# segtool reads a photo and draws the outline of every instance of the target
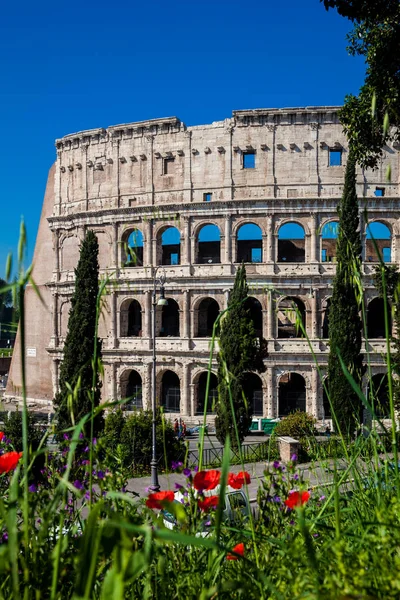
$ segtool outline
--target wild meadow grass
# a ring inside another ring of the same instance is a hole
[[[230,472],[230,440],[226,442],[221,469],[201,478],[218,480],[219,487],[212,502],[196,483],[196,470],[183,466],[186,484],[179,488],[185,499],[183,503],[159,502],[175,516],[177,526],[172,530],[166,528],[159,510],[146,506],[146,501],[126,492],[127,474],[116,456],[110,468],[100,440],[83,437],[84,424],[94,421],[95,408],[71,429],[65,431],[59,454],[46,449],[47,432],[36,452],[30,450],[28,440],[24,354],[25,313],[23,307],[23,288],[31,278],[31,270],[24,272],[22,265],[23,240],[19,255],[19,278],[11,287],[21,300],[22,413],[23,455],[15,469],[7,467],[7,457],[12,450],[12,441],[2,437],[0,444],[0,599],[118,600],[139,598],[186,599],[246,598],[253,599],[400,598],[400,484],[397,463],[397,439],[395,430],[386,432],[391,437],[390,452],[382,448],[378,435],[361,436],[350,443],[340,439],[337,458],[325,455],[314,447],[314,461],[320,460],[320,469],[329,471],[330,485],[325,487],[326,477],[309,489],[309,483],[298,468],[296,457],[286,466],[277,460],[266,469],[258,490],[257,504],[247,519],[238,517],[233,523],[223,519],[223,509],[226,487],[236,481]],[[373,404],[358,390],[360,400],[375,414]],[[394,395],[390,391],[391,417],[395,423]],[[203,427],[199,444],[201,458],[205,435]],[[241,486],[248,488],[248,476],[243,475]],[[150,497],[149,506],[157,506],[157,500]],[[199,474],[205,472],[200,457]],[[210,355],[210,373],[215,330]],[[351,375],[344,370],[344,374],[351,382]],[[207,525],[208,536],[201,535]],[[100,312],[101,293],[97,299]],[[99,367],[95,355],[92,363]],[[388,374],[392,376],[388,357]]]

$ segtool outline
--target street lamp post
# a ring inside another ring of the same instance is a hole
[[[166,280],[165,271],[157,278],[157,269],[154,276],[154,284],[152,298],[152,383],[152,457],[150,465],[151,465],[151,484],[148,488],[153,492],[159,491],[160,487],[158,479],[156,441],[156,306],[166,306],[169,302],[165,299],[164,292],[164,285]],[[157,302],[157,284],[160,284],[160,297]]]

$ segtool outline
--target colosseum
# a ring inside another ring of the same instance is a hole
[[[130,398],[129,407],[150,407],[152,394],[152,295],[155,283],[159,293],[158,277],[165,275],[166,306],[156,306],[156,395],[166,412],[196,423],[203,412],[211,330],[219,312],[226,307],[238,265],[245,262],[250,290],[249,306],[256,330],[269,344],[265,374],[248,374],[248,393],[255,415],[273,418],[301,407],[321,420],[329,417],[329,409],[311,352],[315,355],[324,374],[327,363],[327,323],[332,281],[335,271],[335,251],[337,231],[337,204],[342,192],[348,147],[338,119],[338,107],[308,107],[304,108],[235,110],[231,118],[205,125],[187,127],[176,116],[84,131],[56,140],[57,158],[49,174],[34,255],[34,277],[44,300],[43,304],[31,286],[26,289],[27,330],[25,345],[29,406],[51,410],[53,396],[56,392],[80,243],[89,228],[98,236],[101,275],[110,278],[98,331],[103,340],[104,381],[102,399]],[[372,274],[378,258],[371,237],[375,238],[386,262],[400,263],[399,194],[399,146],[386,145],[377,171],[358,170],[357,177],[363,247],[363,267],[372,371],[377,379],[385,372],[382,355],[385,351],[382,304],[373,285]],[[19,335],[8,380],[7,398],[17,398],[21,389]],[[303,338],[294,321],[293,301],[298,307],[309,339]],[[211,378],[210,400],[216,396],[216,375]],[[391,181],[385,177],[390,164]]]

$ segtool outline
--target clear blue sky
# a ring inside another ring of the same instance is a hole
[[[347,93],[356,93],[363,81],[364,67],[362,60],[347,55],[345,37],[352,25],[332,11],[326,12],[318,0],[254,1],[247,3],[242,0],[193,0],[94,2],[23,1],[2,4],[0,27],[1,82],[0,89],[2,139],[0,147],[1,195],[0,277],[4,274],[6,255],[11,250],[15,253],[21,215],[25,217],[28,233],[28,261],[32,256],[48,170],[55,158],[54,138],[80,130],[146,119],[176,115],[188,125],[207,123],[229,117],[233,109],[314,105],[340,105]]]

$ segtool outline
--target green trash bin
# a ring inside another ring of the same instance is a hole
[[[272,433],[277,424],[279,423],[275,420],[271,419],[262,419],[261,425],[262,427],[262,431],[267,435],[273,434]]]

